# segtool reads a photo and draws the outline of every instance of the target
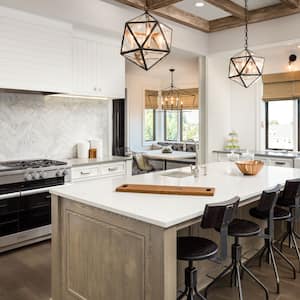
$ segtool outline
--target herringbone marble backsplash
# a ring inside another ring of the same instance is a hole
[[[108,106],[107,102],[73,99],[51,98],[47,98],[41,95],[13,94],[14,93],[0,93],[0,160],[48,158],[60,159],[73,158],[76,154],[76,143],[81,140],[97,139],[101,138],[105,147],[103,155],[107,155],[108,134],[109,130],[108,113]]]

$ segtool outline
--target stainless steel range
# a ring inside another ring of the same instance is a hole
[[[47,239],[51,238],[51,197],[49,193],[49,188],[54,186],[63,185],[70,180],[70,166],[65,162],[50,160],[27,160],[23,161],[14,161],[0,162],[0,252],[1,252]]]

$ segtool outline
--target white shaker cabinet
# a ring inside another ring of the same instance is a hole
[[[1,7],[0,14],[0,88],[63,93],[71,92],[72,52],[72,26],[68,24],[51,20],[41,17]]]
[[[99,41],[89,39],[85,39],[81,37],[73,37],[73,93],[82,95],[108,97],[111,98],[125,98],[125,61],[119,52],[119,48],[117,45],[113,45]]]

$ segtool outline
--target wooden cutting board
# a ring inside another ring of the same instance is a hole
[[[166,194],[181,195],[204,196],[213,196],[215,191],[215,188],[209,187],[201,187],[179,186],[175,186],[155,185],[133,184],[125,184],[115,189],[118,192],[143,193],[156,194]]]

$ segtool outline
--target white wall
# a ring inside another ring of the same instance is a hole
[[[238,131],[240,143],[240,148],[252,151],[265,149],[265,106],[262,100],[263,86],[262,81],[247,89],[241,87],[228,79],[228,68],[230,56],[236,52],[227,52],[208,55],[207,66],[208,70],[207,77],[208,83],[207,90],[208,94],[207,98],[208,112],[208,141],[207,148],[209,160],[213,160],[212,151],[223,149],[225,140],[230,130]],[[300,54],[300,50],[297,43],[284,43],[280,46],[256,49],[256,53],[265,57],[265,65],[264,74],[284,72],[288,72],[288,58],[290,54],[294,53],[299,56],[299,60],[293,66],[293,70],[300,70]],[[215,100],[219,97],[218,101]]]
[[[92,0],[33,0],[28,0],[24,1],[16,0],[0,0],[0,5],[22,10],[45,16],[51,18],[67,21],[76,26],[82,27],[94,31],[100,31],[110,36],[113,36],[121,42],[121,38],[123,31],[125,22],[137,16],[142,13],[141,11],[124,5],[116,5],[116,2],[106,3],[110,1]],[[177,48],[201,54],[207,53],[208,38],[207,34],[167,20],[162,20],[173,28],[173,46]]]
[[[144,93],[146,89],[153,89],[155,90],[164,89],[170,86],[170,76],[169,69],[173,66],[176,70],[174,76],[174,83],[177,88],[194,88],[199,86],[198,57],[192,54],[179,51],[174,51],[173,53],[158,65],[149,71],[147,72],[130,63],[126,63],[126,85],[127,91],[128,127],[127,138],[129,147],[133,150],[138,151],[146,148],[143,141],[143,127],[144,101]]]

